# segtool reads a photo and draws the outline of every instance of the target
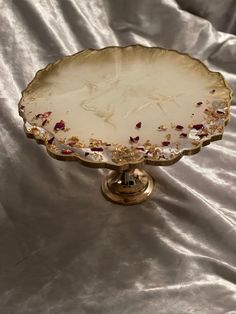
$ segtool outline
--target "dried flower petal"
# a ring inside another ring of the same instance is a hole
[[[202,102],[196,102],[198,103],[195,105],[200,106],[204,103]]]
[[[144,151],[146,150],[142,147],[136,147],[136,150]]]
[[[43,118],[44,117],[43,114],[40,113],[36,115],[35,118],[38,119],[39,118]]]
[[[43,126],[49,121],[47,119],[43,121],[42,126]]]
[[[199,130],[203,128],[205,126],[202,124],[195,124],[197,125],[193,125],[192,129],[193,128],[197,130]]]
[[[139,122],[136,124],[136,128],[141,128],[142,124],[143,123]]]
[[[73,151],[69,149],[65,149],[61,150],[61,153],[65,155],[69,155],[73,153]]]
[[[184,129],[185,128],[181,125],[176,125],[176,130],[179,130],[180,131]]]
[[[64,130],[65,128],[65,123],[62,119],[61,121],[56,123],[54,127],[55,132],[56,131],[60,130]]]
[[[137,136],[134,138],[130,136],[130,142],[135,143],[137,143],[139,140],[139,136]]]
[[[170,141],[163,141],[162,144],[162,146],[169,146],[170,145]]]
[[[187,133],[181,133],[180,136],[182,138],[186,138],[187,137]]]
[[[48,144],[52,145],[51,144],[53,143],[54,139],[54,138],[53,136],[52,138],[48,140]]]
[[[45,112],[43,115],[44,118],[47,118],[53,113],[49,111],[50,112]]]
[[[103,148],[101,147],[93,147],[92,146],[91,151],[101,151],[99,152],[103,151]]]

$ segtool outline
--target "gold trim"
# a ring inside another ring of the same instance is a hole
[[[230,114],[229,109],[228,111],[227,115],[224,119],[224,125],[221,133],[213,135],[209,138],[200,141],[198,146],[194,148],[184,149],[179,152],[173,159],[165,160],[156,160],[153,158],[146,158],[142,157],[138,160],[133,162],[124,162],[120,164],[116,164],[111,161],[109,162],[94,162],[81,157],[82,156],[69,155],[64,156],[56,154],[51,148],[51,145],[49,145],[45,135],[44,139],[37,136],[33,133],[25,129],[25,131],[28,137],[33,138],[39,143],[45,145],[49,155],[56,159],[66,161],[78,161],[82,164],[89,167],[96,168],[105,168],[122,171],[132,168],[140,167],[144,164],[159,166],[166,166],[171,165],[178,161],[185,155],[192,155],[198,153],[202,147],[210,144],[210,142],[222,139],[224,129],[227,124],[229,120]],[[24,112],[21,107],[21,103],[25,94],[30,90],[31,86],[37,82],[40,77],[52,67],[61,63],[65,60],[83,53],[86,55],[93,51],[100,51],[111,48],[120,49],[131,47],[139,47],[153,49],[159,49],[164,51],[168,51],[177,53],[177,54],[185,56],[197,62],[203,66],[208,72],[220,76],[223,82],[223,86],[229,91],[229,99],[227,102],[228,109],[232,102],[233,96],[233,92],[226,82],[223,76],[220,72],[216,72],[209,70],[207,66],[201,61],[189,55],[189,54],[180,52],[174,49],[167,49],[159,47],[148,47],[141,45],[137,44],[135,45],[130,45],[122,47],[120,46],[111,46],[105,47],[101,49],[86,49],[76,53],[72,55],[66,56],[58,60],[53,63],[49,63],[45,68],[38,71],[35,75],[33,79],[22,92],[20,101],[18,105],[19,114],[23,119],[25,125],[26,120]],[[37,127],[40,130],[44,130],[43,128]],[[49,133],[44,131],[47,135]]]

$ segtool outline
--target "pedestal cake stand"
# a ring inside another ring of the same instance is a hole
[[[26,134],[46,146],[47,152],[54,158],[66,161],[78,161],[88,167],[112,169],[102,182],[102,192],[107,199],[117,203],[130,205],[142,202],[150,195],[154,187],[154,179],[142,168],[146,164],[156,166],[172,165],[184,155],[191,155],[200,151],[201,147],[221,138],[229,118],[229,109],[233,94],[220,73],[210,71],[202,62],[187,55],[173,50],[136,45],[125,47],[108,47],[99,50],[89,49],[61,59],[39,71],[33,80],[23,92],[19,105],[19,113],[23,119]]]

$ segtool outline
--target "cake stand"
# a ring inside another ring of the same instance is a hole
[[[226,125],[229,119],[229,109],[233,94],[220,73],[211,71],[200,61],[177,51],[154,47],[135,45],[124,47],[108,47],[99,50],[88,49],[71,56],[67,56],[39,71],[33,80],[23,92],[19,105],[19,113],[24,121],[24,128],[27,135],[46,146],[47,151],[52,157],[65,161],[78,161],[88,167],[112,169],[102,181],[102,192],[107,199],[120,204],[132,205],[142,202],[150,195],[154,187],[154,180],[144,169],[144,165],[163,166],[172,165],[184,155],[191,155],[199,152],[201,148],[212,141],[221,139]]]

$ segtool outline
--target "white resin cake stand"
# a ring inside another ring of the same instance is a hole
[[[48,153],[55,158],[67,161],[76,160],[89,167],[113,169],[103,180],[102,190],[105,197],[114,202],[127,205],[141,203],[154,189],[154,181],[143,169],[144,164],[165,166],[173,164],[183,156],[197,153],[204,146],[215,140],[221,139],[229,117],[229,109],[232,98],[232,92],[219,72],[210,72],[207,67],[198,60],[173,50],[136,45],[125,47],[109,47],[99,50],[89,49],[57,61],[38,72],[33,80],[24,91],[19,106],[19,112],[23,119],[27,135],[46,145]]]

